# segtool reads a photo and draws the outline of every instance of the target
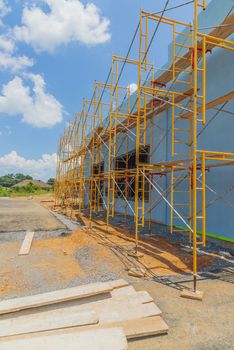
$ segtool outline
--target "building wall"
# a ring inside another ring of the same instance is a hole
[[[234,165],[225,167],[215,168],[207,173],[207,203],[211,203],[207,209],[207,232],[225,237],[234,237],[234,191],[230,191],[225,195],[224,200],[220,197],[233,186],[234,190]],[[233,66],[234,58],[233,52],[218,48],[214,48],[212,54],[207,53],[207,102],[211,101],[233,90],[234,90],[234,71]],[[198,139],[198,148],[214,151],[221,151],[234,152],[234,139],[233,135],[234,125],[234,115],[221,112],[215,117],[217,110],[212,109],[207,111],[207,121],[214,117],[212,122],[205,130]],[[172,159],[171,156],[171,135],[170,131],[171,125],[171,110],[169,109],[153,118],[153,163]],[[233,6],[233,0],[213,0],[208,6],[206,11],[202,11],[199,16],[199,28],[214,26],[222,22]],[[168,224],[170,223],[170,208],[162,198],[160,202],[152,212],[152,219],[158,221]],[[132,209],[134,209],[134,202],[129,202],[132,208],[123,200],[116,200],[116,211],[122,212],[127,208],[127,214],[132,215]],[[125,136],[118,135],[117,147],[119,155],[125,153],[126,145]],[[170,184],[170,174],[161,178],[159,185],[161,189],[165,190]],[[130,134],[128,149],[131,150],[135,149],[135,140],[134,135]],[[234,102],[230,101],[225,105],[224,109],[234,112]],[[171,63],[170,58],[172,49],[169,45],[169,59],[164,67],[169,67]],[[159,195],[154,189],[153,196],[153,202],[160,199]],[[174,224],[184,226],[182,222],[178,219]],[[208,33],[213,29],[208,29],[201,32]],[[132,104],[134,103],[136,96],[132,95]],[[165,131],[168,131],[168,136],[163,138]],[[181,194],[181,202],[186,199]],[[105,170],[107,171],[107,163],[105,163]],[[131,131],[135,134],[135,128]],[[199,88],[201,85],[201,81],[199,81]],[[148,131],[148,141],[150,136]],[[169,200],[169,195],[165,197]],[[177,84],[176,89],[180,88]],[[147,211],[148,203],[145,209]]]

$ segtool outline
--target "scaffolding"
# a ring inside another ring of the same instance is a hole
[[[139,232],[147,224],[150,231],[153,220],[152,213],[160,202],[166,202],[170,209],[170,231],[173,235],[178,231],[188,232],[193,249],[193,268],[194,290],[196,292],[197,260],[197,246],[206,246],[206,211],[207,207],[206,194],[207,189],[206,174],[211,168],[234,165],[234,152],[213,151],[199,148],[198,138],[210,122],[206,118],[207,111],[233,99],[234,93],[230,92],[207,103],[206,94],[206,85],[207,55],[217,47],[223,50],[234,50],[234,43],[226,39],[234,32],[234,14],[229,14],[221,24],[208,34],[200,33],[198,26],[198,8],[206,9],[206,1],[194,0],[194,20],[193,25],[141,10],[138,28],[139,36],[139,47],[137,59],[113,55],[109,74],[106,83],[95,82],[92,100],[84,100],[81,112],[75,116],[74,121],[69,123],[58,143],[58,153],[56,188],[56,204],[72,210],[76,207],[80,212],[88,209],[91,226],[94,213],[105,213],[107,228],[112,218],[119,213],[123,214],[126,221],[129,214],[134,217],[136,251],[138,246]],[[164,24],[170,30],[172,40],[171,67],[160,70],[161,75],[150,61],[150,52],[154,36],[160,24]],[[171,111],[171,127],[163,137],[170,139],[171,150],[169,159],[155,161],[158,146],[154,148],[154,121],[157,116]],[[137,77],[137,89],[133,94],[130,88],[120,83],[123,70],[131,66]],[[169,186],[165,189],[160,183],[165,176],[169,178]],[[151,38],[149,32],[153,25],[155,29]],[[183,229],[176,225],[178,219],[182,223]]]

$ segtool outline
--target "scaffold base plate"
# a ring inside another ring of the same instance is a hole
[[[195,293],[193,290],[183,289],[180,295],[181,297],[186,298],[202,301],[204,292],[197,290]]]
[[[139,252],[132,251],[127,253],[128,255],[133,257],[140,258],[144,256],[144,254]]]

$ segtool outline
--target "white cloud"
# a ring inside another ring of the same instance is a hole
[[[13,40],[5,35],[1,35],[0,38],[0,49],[5,52],[11,53],[13,52],[15,48],[15,44],[14,44]]]
[[[13,72],[21,71],[24,70],[29,67],[32,67],[34,63],[32,59],[31,59],[26,56],[15,56],[8,53],[2,52],[0,52],[0,69],[3,70],[9,70]]]
[[[137,84],[133,83],[132,83],[128,85],[127,88],[129,91],[131,96],[138,88]]]
[[[9,36],[2,34],[4,35],[0,35],[0,70],[9,70],[13,72],[25,70],[27,68],[33,66],[34,63],[32,59],[31,59],[26,56],[18,56],[14,54],[15,48],[15,44],[13,40]]]
[[[5,113],[11,116],[19,115],[22,117],[22,121],[39,128],[44,127],[51,127],[62,121],[63,107],[56,99],[56,98],[45,91],[46,86],[43,78],[39,75],[28,74],[27,76],[33,84],[33,87],[25,86],[22,78],[17,76],[12,80],[3,86],[1,95],[0,96],[0,113]]]
[[[55,177],[56,167],[56,154],[43,154],[40,159],[36,160],[32,159],[27,159],[19,155],[18,155],[16,151],[11,151],[11,152],[1,157],[0,158],[0,163],[1,175],[9,173],[16,173],[18,172],[30,175],[35,179],[47,180],[51,177]]]
[[[49,7],[49,12],[44,12],[41,8],[34,5],[25,7],[23,11],[22,20],[22,25],[14,27],[14,34],[16,39],[32,45],[35,50],[53,52],[59,45],[77,41],[89,45],[94,45],[107,42],[110,38],[109,27],[110,23],[109,19],[101,16],[100,11],[95,4],[91,3],[85,5],[79,0],[43,0]]]
[[[13,72],[25,70],[27,68],[33,66],[34,63],[33,60],[24,55],[22,56],[17,56],[15,53],[16,49],[15,43],[15,39],[12,37],[11,30],[6,29],[4,23],[3,25],[2,19],[7,13],[11,11],[11,9],[4,0],[0,0],[0,26],[3,27],[5,32],[0,35],[0,70],[8,70]]]

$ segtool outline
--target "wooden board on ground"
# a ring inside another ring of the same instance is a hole
[[[119,327],[123,328],[125,334],[128,339],[132,339],[142,337],[168,333],[168,326],[160,316],[152,316],[154,317],[141,318],[125,321],[110,323],[108,324],[89,326],[82,327],[81,331],[86,329],[104,328],[115,327]]]
[[[137,297],[139,301],[143,304],[154,301],[153,300],[153,299],[149,294],[148,292],[144,291],[136,291],[133,286],[127,286],[125,287],[116,289],[111,292],[111,294],[112,298],[120,300],[127,297]]]
[[[29,253],[31,246],[34,235],[34,231],[26,231],[26,234],[24,240],[22,244],[19,252],[18,255],[27,255]]]
[[[129,285],[128,286],[121,288],[116,289],[111,292],[111,296],[114,297],[119,297],[132,295],[136,295],[137,292],[136,291],[133,286]]]
[[[161,310],[156,306],[154,302],[150,302],[148,293],[144,294],[137,292],[135,296],[129,296],[116,298],[114,297],[96,301],[88,303],[81,303],[71,307],[72,309],[78,311],[90,309],[95,311],[98,316],[100,324],[134,319],[137,318],[155,316],[161,315]]]
[[[151,336],[161,334],[166,334],[168,331],[168,326],[160,316],[152,316],[154,317],[149,317],[142,319],[136,319],[114,324],[117,326],[121,326],[124,330],[125,334],[128,339],[132,339],[147,336]]]
[[[5,340],[1,341],[1,350],[16,350],[20,349],[27,350],[65,350],[112,350],[125,350],[128,348],[126,338],[123,329],[119,328],[108,328],[110,329],[88,330],[90,331],[81,332],[65,333],[45,335],[41,334],[34,336],[29,335],[26,337],[18,339],[13,339]]]
[[[135,293],[123,295],[113,294],[115,295],[111,297],[113,298],[108,298],[96,300],[97,303],[101,304],[102,302],[106,304],[108,303],[110,304],[113,302],[122,302],[126,304],[128,301],[131,306],[131,302],[135,303],[136,302],[141,304],[145,304],[153,302],[154,300],[147,291],[135,291]],[[91,304],[86,304],[89,305],[93,305]]]
[[[82,303],[82,299],[79,304],[71,306],[67,306],[67,303],[64,303],[62,308],[51,310],[47,310],[43,309],[39,312],[31,314],[22,314],[17,317],[0,320],[0,337],[4,337],[12,335],[36,332],[59,328],[76,326],[82,323],[82,319],[79,321],[79,316],[82,312],[85,313],[91,309],[97,316],[90,319],[83,317],[83,323],[87,322],[94,323],[98,320],[100,325],[111,324],[109,323],[119,322],[160,315],[161,311],[152,301],[144,304],[141,303],[141,297],[139,300],[137,292],[135,296],[127,297],[119,299],[109,298],[88,303]]]
[[[100,283],[89,284],[71,288],[58,290],[56,291],[30,296],[2,301],[0,303],[0,315],[27,309],[48,305],[61,303],[67,301],[74,300],[105,293],[111,292],[115,288],[117,288],[123,284],[123,280],[118,280],[121,282],[116,281]]]
[[[194,291],[186,289],[183,289],[180,295],[181,297],[190,299],[202,301],[203,297],[203,293],[202,291],[198,291],[194,292]]]
[[[137,298],[130,297],[125,299],[117,300],[113,298],[95,302],[91,304],[85,304],[77,306],[77,310],[85,310],[88,306],[97,313],[99,319],[99,323],[101,324],[133,319],[137,318],[154,316],[161,315],[161,310],[152,302],[147,303],[142,305],[141,300]]]
[[[62,308],[57,310],[48,311],[35,314],[16,317],[9,319],[4,320],[0,320],[0,337],[6,337],[15,335],[31,333],[65,328],[79,326],[89,325],[98,323],[98,318],[97,314],[93,311],[68,312]]]
[[[90,330],[103,329],[111,328],[120,327],[124,330],[125,336],[129,339],[133,339],[148,336],[152,336],[162,334],[168,334],[168,326],[160,316],[151,316],[153,317],[141,318],[126,321],[116,322],[111,323],[90,325],[81,327],[75,327],[63,329],[52,330],[43,332],[43,335],[58,335],[62,333],[67,333],[65,334],[72,333],[81,332]],[[22,339],[28,337],[28,333],[23,335],[17,335],[10,339]],[[31,334],[32,337],[36,334]],[[6,340],[11,338],[5,338]]]
[[[128,282],[127,282],[123,279],[120,279],[116,280],[109,281],[107,282],[111,285],[112,289],[115,289],[124,287],[129,285]],[[103,283],[105,283],[104,281]]]

